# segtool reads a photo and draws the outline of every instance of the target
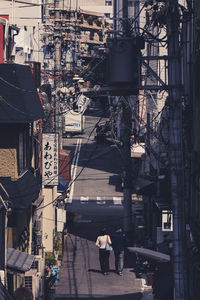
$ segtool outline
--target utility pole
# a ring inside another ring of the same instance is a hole
[[[182,110],[181,87],[181,68],[180,55],[179,32],[180,19],[177,0],[169,0],[168,5],[167,26],[169,67],[168,65],[169,98],[170,112],[170,149],[169,153],[170,161],[171,185],[171,194],[173,213],[173,250],[172,255],[174,278],[174,300],[187,300],[186,291],[187,291],[186,284],[185,242],[185,226],[183,186],[183,170],[182,125]]]
[[[59,145],[59,149],[62,149],[62,117],[60,114],[60,105],[59,98],[56,91],[57,87],[57,76],[61,74],[61,48],[61,38],[62,24],[59,10],[58,10],[60,3],[60,1],[56,0],[54,0],[54,7],[56,10],[55,14],[55,18],[57,21],[60,20],[59,25],[56,25],[57,22],[55,22],[54,26],[59,26],[59,29],[56,29],[55,44],[55,48],[54,67],[54,74],[55,80],[54,80],[55,100],[55,132],[58,133],[58,137],[59,141],[58,140]]]
[[[126,233],[127,237],[129,243],[131,243],[132,237],[131,238],[132,226],[132,176],[131,159],[130,140],[132,124],[132,115],[131,110],[130,101],[129,97],[123,97],[125,101],[124,100],[122,105],[123,113],[122,119],[123,123],[123,149],[124,177],[124,186],[123,190],[124,204],[124,211],[123,224],[124,232]],[[123,28],[124,36],[126,36],[128,20],[128,0],[123,0],[122,7]]]
[[[123,125],[123,151],[124,179],[123,195],[124,199],[124,208],[123,227],[128,239],[128,242],[132,242],[131,241],[132,221],[132,175],[131,160],[130,139],[131,133],[132,117],[131,108],[129,102],[129,97],[123,97],[125,101],[124,100],[122,104],[123,108],[123,115],[122,119]]]

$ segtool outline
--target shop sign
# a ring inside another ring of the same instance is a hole
[[[162,231],[173,231],[173,215],[171,210],[163,210],[162,213]]]
[[[42,179],[43,185],[49,185],[51,186],[58,185],[58,134],[50,133],[44,133],[42,137]]]

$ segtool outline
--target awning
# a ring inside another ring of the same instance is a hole
[[[37,179],[34,175],[30,170],[28,170],[22,174],[19,178],[18,180],[14,181],[11,180],[11,178],[0,178],[0,181],[3,185],[8,193],[10,197],[9,199],[11,204],[11,208],[15,208],[18,209],[22,208],[26,208],[30,205],[31,205],[34,200],[37,199],[40,191],[40,185]]]
[[[140,177],[139,177],[135,179],[134,179],[132,183],[133,188],[134,192],[141,194],[147,191],[145,190],[150,187],[154,184],[154,182]]]
[[[39,98],[38,93],[35,87],[34,79],[31,71],[30,66],[25,65],[13,64],[3,63],[5,64],[0,64],[0,119],[0,123],[29,123],[44,117],[43,109]]]
[[[151,258],[161,262],[169,262],[170,260],[170,256],[166,254],[159,252],[144,248],[134,247],[128,247],[127,249],[131,252],[137,253],[143,256]]]
[[[7,251],[7,268],[11,269],[13,271],[19,272],[23,272],[23,273],[31,269],[32,264],[35,259],[35,256],[15,249],[13,248],[8,248]]]
[[[0,282],[0,299],[5,300],[13,300],[13,299],[9,293],[6,288],[1,282],[1,279]]]

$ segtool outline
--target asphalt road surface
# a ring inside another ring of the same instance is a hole
[[[59,283],[56,286],[55,299],[81,299],[85,298],[96,299],[130,299],[134,300],[139,299],[152,299],[147,290],[144,293],[144,281],[137,278],[134,273],[134,255],[127,252],[125,258],[125,267],[123,272],[123,276],[119,276],[114,269],[114,253],[110,254],[110,272],[108,276],[101,275],[98,257],[98,250],[95,244],[96,238],[100,230],[106,227],[111,234],[117,226],[122,228],[123,216],[123,194],[120,189],[119,176],[121,169],[121,157],[119,152],[115,146],[106,144],[97,144],[94,140],[94,126],[100,119],[102,123],[106,120],[105,114],[93,109],[86,117],[85,131],[85,135],[63,140],[63,148],[72,150],[73,158],[71,171],[73,184],[71,185],[70,194],[66,206],[67,212],[67,216],[73,219],[69,232],[65,238],[65,243]]]

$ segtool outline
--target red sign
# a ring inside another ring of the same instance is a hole
[[[4,26],[5,26],[2,21],[1,23],[0,21],[0,63],[3,63],[4,61]],[[9,16],[7,15],[0,15],[0,19],[1,18],[8,20],[9,20]]]

